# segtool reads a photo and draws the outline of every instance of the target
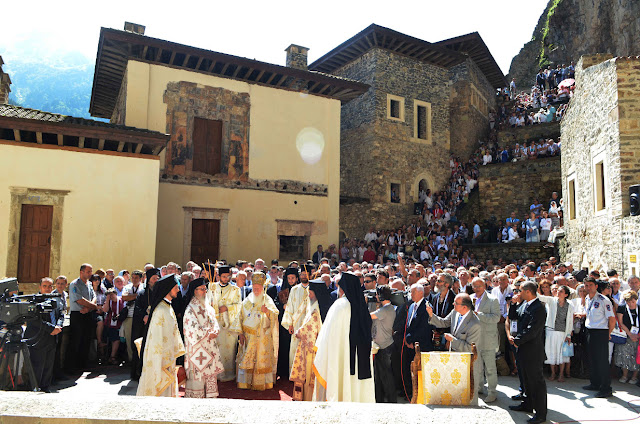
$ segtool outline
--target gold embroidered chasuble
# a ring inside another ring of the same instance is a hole
[[[142,372],[137,391],[137,396],[154,396],[177,397],[178,389],[176,359],[185,354],[185,348],[178,327],[175,314],[168,301],[164,300],[158,304],[153,312],[149,325],[145,347]]]
[[[211,304],[215,311],[220,330],[217,340],[218,345],[224,370],[217,378],[221,381],[230,381],[235,379],[235,366],[237,346],[237,334],[229,330],[232,323],[236,320],[241,307],[241,293],[239,287],[229,284],[223,287],[218,283],[210,283],[209,287],[210,299]],[[227,306],[227,311],[220,313],[218,309],[222,306]]]
[[[295,333],[301,327],[304,322],[306,316],[308,301],[308,284],[305,288],[301,283],[291,288],[281,324],[287,331],[292,325]],[[291,337],[289,357],[289,373],[291,373],[293,362],[299,341],[296,337]]]
[[[237,362],[238,366],[237,379],[238,388],[244,389],[261,390],[272,389],[276,379],[279,333],[278,326],[278,310],[273,301],[268,295],[263,294],[257,297],[252,293],[243,300],[241,310],[230,330],[245,335],[245,343],[239,347]],[[263,304],[269,311],[265,314],[261,309]]]
[[[318,334],[321,328],[322,324],[318,302],[313,302],[309,301],[307,312],[303,325],[294,333],[294,337],[299,341],[291,371],[290,380],[294,382],[294,400],[312,401],[313,396],[315,377],[313,370],[313,363],[315,356],[315,350],[314,348]]]

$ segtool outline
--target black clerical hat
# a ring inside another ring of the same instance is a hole
[[[218,267],[218,273],[219,275],[227,273],[231,274],[231,267],[226,265],[223,265]]]

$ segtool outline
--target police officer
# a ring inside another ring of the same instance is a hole
[[[56,299],[52,299],[53,311],[42,313],[40,322],[29,322],[24,333],[24,338],[33,340],[29,346],[29,351],[31,362],[39,388],[45,392],[49,392],[49,387],[52,380],[54,365],[56,354],[57,336],[62,330],[64,319],[64,305]],[[40,281],[40,294],[51,294],[53,289],[53,279],[46,277]]]
[[[591,370],[590,377],[590,384],[583,387],[583,389],[596,391],[596,397],[604,398],[612,396],[611,379],[609,371],[608,352],[608,346],[610,335],[614,328],[616,322],[612,304],[610,300],[598,292],[598,281],[590,276],[585,278],[584,283],[587,294],[585,309],[586,311],[586,321],[585,326],[587,330],[587,337],[589,361]]]

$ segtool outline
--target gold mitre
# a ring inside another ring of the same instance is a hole
[[[264,287],[267,283],[266,275],[263,272],[260,271],[253,273],[251,280],[253,286],[259,284],[263,286]]]

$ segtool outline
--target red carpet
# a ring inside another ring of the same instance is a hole
[[[241,399],[248,400],[273,400],[292,401],[293,383],[290,381],[279,378],[274,388],[269,390],[261,391],[248,390],[244,389],[239,389],[235,381],[223,382],[218,382],[219,394],[219,398]],[[184,397],[184,388],[180,388],[179,396]]]

